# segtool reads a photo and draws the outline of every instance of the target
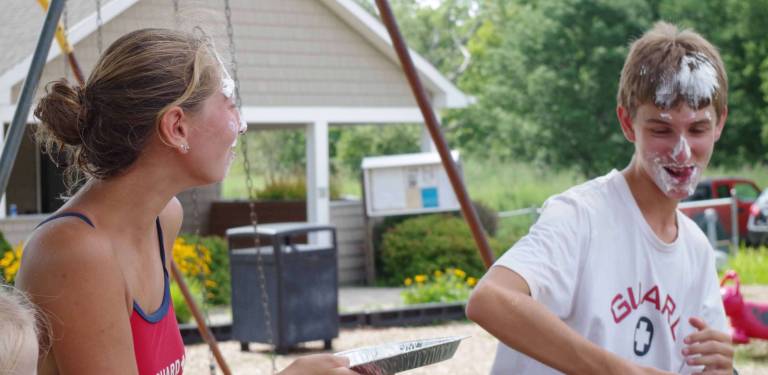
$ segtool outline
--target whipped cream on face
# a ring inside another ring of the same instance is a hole
[[[682,95],[691,108],[699,108],[700,103],[705,100],[711,99],[719,86],[717,78],[717,73],[714,66],[706,56],[700,53],[690,54],[682,57],[678,71],[674,74],[661,80],[660,84],[657,86],[655,104],[661,108],[670,108],[678,96]]]
[[[681,136],[678,142],[672,152],[672,157],[674,160],[678,160],[681,153],[683,154],[684,160],[689,160],[692,156],[690,146],[685,137]]]
[[[236,85],[230,74],[228,72],[221,58],[215,50],[212,51],[219,65],[221,74],[221,93],[226,97],[236,102],[237,102],[236,93]],[[237,121],[230,120],[228,123],[228,127],[234,132],[244,134],[247,130],[247,123],[243,117],[239,107],[236,109]],[[236,147],[237,139],[233,143],[233,147]]]
[[[663,156],[659,154],[652,155],[649,159],[651,176],[653,180],[658,187],[665,195],[679,198],[683,198],[692,195],[701,176],[702,167],[690,161],[691,153],[687,141],[682,141],[686,144],[683,147],[679,141],[676,149],[680,148],[677,154],[684,153],[686,157],[684,162],[678,162],[670,155]]]

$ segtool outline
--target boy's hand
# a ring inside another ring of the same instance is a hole
[[[733,362],[734,350],[731,343],[731,339],[728,334],[712,329],[701,319],[696,317],[689,318],[689,323],[699,331],[686,337],[683,342],[688,345],[682,350],[682,354],[686,357],[686,363],[690,366],[705,366],[701,373],[710,374],[714,374],[733,375]]]
[[[309,355],[298,358],[277,375],[356,375],[357,373],[347,368],[349,365],[349,359],[345,357],[328,354],[318,354],[314,355]]]

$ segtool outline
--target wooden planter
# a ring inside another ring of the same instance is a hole
[[[225,233],[228,228],[249,225],[251,224],[250,215],[249,202],[244,200],[221,200],[212,202],[210,212],[208,233],[214,235],[225,236]],[[307,214],[306,201],[303,200],[299,201],[259,201],[255,202],[255,211],[257,215],[257,219],[259,224],[281,222],[305,222],[307,219]]]

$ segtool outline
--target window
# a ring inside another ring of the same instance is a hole
[[[760,192],[750,183],[741,182],[734,185],[735,193],[738,200],[752,202],[756,200]]]
[[[696,201],[700,200],[711,199],[711,191],[709,183],[699,183],[696,187],[694,193],[683,201]]]
[[[726,198],[731,197],[731,195],[730,190],[728,185],[718,185],[716,189],[718,198]]]

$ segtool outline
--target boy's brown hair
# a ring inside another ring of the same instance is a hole
[[[633,118],[639,106],[648,103],[653,103],[662,108],[674,108],[684,99],[692,109],[698,109],[713,103],[718,120],[726,108],[728,83],[724,65],[717,49],[699,34],[689,29],[680,30],[674,25],[664,22],[658,22],[639,39],[632,43],[622,71],[617,98],[618,105],[627,109]],[[714,89],[708,97],[698,97],[686,94],[685,89],[674,80],[682,69],[684,60],[688,65],[687,69],[692,72],[702,69],[713,69],[717,82],[712,82]],[[660,98],[660,90],[665,90],[666,98]]]

